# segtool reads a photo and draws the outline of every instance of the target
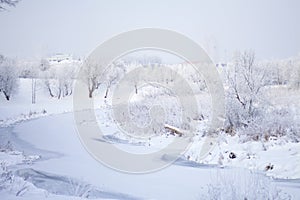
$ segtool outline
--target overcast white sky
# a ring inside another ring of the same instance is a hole
[[[283,58],[295,55],[300,52],[300,0],[253,0],[249,1],[225,0],[190,1],[174,0],[109,0],[105,1],[100,0],[23,0],[16,7],[7,12],[0,12],[0,54],[22,58],[31,58],[44,56],[48,54],[60,52],[74,54],[78,56],[88,55],[95,47],[108,38],[116,34],[129,30],[146,27],[165,28],[180,32],[202,45],[216,61],[221,60],[236,50],[253,49],[259,58]]]

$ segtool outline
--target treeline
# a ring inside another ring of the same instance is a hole
[[[287,59],[274,61],[257,61],[255,57],[255,53],[250,51],[236,53],[230,62],[218,68],[223,81],[226,97],[226,115],[224,131],[232,135],[241,133],[246,139],[251,138],[255,140],[263,139],[267,140],[273,136],[281,136],[288,135],[296,140],[299,140],[300,124],[299,120],[294,116],[299,116],[299,110],[292,108],[287,105],[280,107],[271,103],[267,94],[271,87],[283,86],[287,90],[294,91],[294,93],[300,93],[300,55]],[[19,78],[26,78],[32,80],[32,103],[35,103],[36,80],[40,80],[43,89],[48,93],[49,97],[59,99],[73,94],[73,81],[79,78],[86,83],[86,95],[92,98],[95,92],[101,85],[104,90],[103,98],[107,98],[110,94],[110,89],[117,84],[120,79],[125,76],[129,69],[141,67],[167,67],[157,58],[148,58],[129,60],[122,60],[114,63],[103,73],[103,67],[104,63],[94,63],[86,61],[72,61],[57,63],[50,63],[45,59],[33,62],[23,62],[13,59],[0,56],[0,91],[5,99],[9,101],[18,90],[19,82]],[[160,82],[169,83],[176,82],[176,73],[182,74],[184,78],[200,91],[206,90],[206,86],[204,78],[200,75],[191,71],[185,71],[182,63],[175,66],[173,64],[174,73],[160,74],[155,74]],[[138,81],[141,77],[135,76],[127,82],[134,92],[138,94]],[[83,65],[85,66],[80,77],[77,77],[78,69]]]
[[[43,59],[36,61],[22,61],[10,58],[5,57],[0,54],[0,92],[4,95],[5,99],[9,101],[18,90],[20,78],[32,79],[32,103],[35,103],[35,94],[38,87],[37,84],[37,80],[43,84],[38,86],[46,91],[47,91],[50,97],[57,98],[59,99],[72,94],[73,88],[73,82],[75,78],[76,72],[80,63],[79,61],[74,61],[50,64],[47,59]]]

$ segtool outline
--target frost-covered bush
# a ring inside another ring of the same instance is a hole
[[[8,170],[7,168],[7,164],[5,162],[1,162],[0,165],[0,191],[6,189],[13,181],[13,176],[12,171]]]
[[[222,169],[215,175],[211,177],[212,182],[204,188],[203,195],[199,195],[199,199],[224,200],[230,199],[233,200],[272,199],[273,200],[291,199],[291,197],[287,194],[278,189],[274,183],[267,177],[261,174],[254,172],[249,171],[245,169]]]
[[[167,124],[182,128],[181,126],[181,119],[182,111],[180,110],[181,106],[179,101],[173,93],[165,88],[148,86],[146,85],[140,88],[140,93],[133,95],[131,101],[129,101],[129,111],[131,119],[140,127],[145,127],[152,122],[156,122],[161,125],[161,131],[164,130],[164,125]],[[161,132],[156,133],[161,135]],[[155,113],[155,109],[157,112],[159,113]],[[158,112],[161,110],[162,113]]]
[[[300,122],[295,116],[295,114],[292,109],[286,108],[278,108],[270,108],[264,110],[263,114],[256,118],[246,127],[239,130],[247,137],[244,139],[250,138],[254,140],[259,140],[268,141],[270,137],[280,137],[287,136],[289,140],[295,142],[299,142],[300,138]]]
[[[69,178],[69,187],[67,187],[69,195],[85,198],[88,198],[90,194],[94,188],[91,185],[84,182],[77,181],[73,179]]]

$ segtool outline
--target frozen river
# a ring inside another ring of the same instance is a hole
[[[63,187],[69,188],[66,180],[78,180],[92,185],[101,191],[97,197],[115,199],[204,199],[217,197],[215,199],[239,199],[247,197],[247,199],[258,198],[283,198],[300,199],[300,180],[277,180],[271,179],[258,172],[251,172],[247,170],[231,168],[220,168],[216,166],[212,166],[202,165],[186,161],[180,159],[168,167],[156,172],[144,174],[136,174],[122,173],[114,170],[103,165],[97,161],[84,149],[76,132],[75,125],[72,112],[65,114],[55,115],[24,122],[11,127],[0,129],[1,135],[1,141],[10,140],[17,150],[23,151],[27,154],[37,154],[43,157],[29,166],[25,165],[16,166],[14,169],[19,176],[25,177],[38,187],[48,190],[50,192],[57,193],[61,192],[65,195],[71,195],[73,194],[63,193]]]

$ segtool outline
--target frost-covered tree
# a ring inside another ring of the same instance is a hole
[[[75,71],[77,66],[76,63],[62,63],[55,65],[51,66],[46,70],[42,72],[43,76],[44,82],[45,87],[51,97],[55,97],[59,99],[63,97],[71,95],[73,91],[73,81],[75,77]]]
[[[293,70],[293,59],[285,59],[283,60],[276,60],[260,62],[262,69],[260,69],[266,72],[266,74],[265,81],[266,85],[286,85],[290,83]]]
[[[18,72],[15,61],[7,58],[4,58],[2,55],[0,62],[0,92],[2,92],[3,93],[5,98],[9,101],[11,97],[12,94],[17,90],[18,86]]]
[[[15,7],[16,5],[20,0],[0,0],[0,11],[6,10],[7,5],[9,7]]]
[[[50,96],[51,97],[55,97],[55,94],[53,90],[54,85],[53,87],[55,74],[54,70],[52,70],[51,68],[47,70],[42,73],[43,75],[44,83],[45,87],[48,92]]]
[[[155,69],[158,67],[164,67],[166,66],[162,66],[161,62],[161,58],[160,58],[156,56],[145,56],[145,55],[141,57],[135,57],[134,59],[128,60],[123,60],[123,62],[129,70],[129,71],[138,69],[146,69],[144,68],[151,69]],[[140,80],[147,81],[145,82],[149,81],[144,79],[148,76],[142,76],[146,74],[137,73],[136,75],[129,80],[128,79],[128,84],[134,88],[135,94],[138,94],[139,89],[138,86]],[[157,80],[164,81],[168,79],[172,74],[168,74],[168,78],[167,78],[166,74],[157,74],[155,75],[157,79]]]
[[[190,77],[191,81],[195,84],[196,84],[198,89],[200,90],[198,91],[202,91],[206,89],[207,87],[205,81],[205,80],[202,75],[198,73],[193,73],[195,74],[191,74]]]
[[[116,84],[125,73],[126,72],[126,68],[123,62],[118,62],[120,63],[116,63],[112,64],[112,67],[107,71],[106,76],[106,90],[104,98],[107,98],[108,96],[109,91],[112,85]]]
[[[30,79],[31,79],[31,89],[32,103],[34,104],[36,101],[37,81],[38,78],[39,80],[40,72],[40,67],[39,69],[40,62],[37,60],[28,61],[22,60],[18,60],[17,65],[17,66],[19,70],[19,78]]]
[[[58,84],[58,92],[57,97],[59,98],[71,95],[73,90],[73,81],[75,74],[75,70],[76,66],[73,65],[75,64],[67,64],[58,70],[57,74]]]
[[[272,136],[277,137],[286,136],[293,141],[299,141],[300,124],[295,115],[295,110],[292,108],[274,105],[268,100],[267,95],[270,95],[270,89],[274,89],[279,88],[270,86],[267,80],[271,80],[274,78],[276,85],[285,84],[287,76],[286,69],[282,69],[278,66],[290,66],[290,61],[276,62],[276,65],[273,69],[274,62],[264,63],[266,62],[260,63],[255,62],[255,57],[253,52],[246,51],[242,53],[237,53],[227,72],[226,84],[226,100],[227,104],[226,111],[226,132],[231,133],[237,133],[246,140],[252,139],[257,140],[267,140]],[[296,69],[294,64],[292,73],[294,77],[297,77]],[[296,78],[292,81],[299,80],[300,76]],[[266,74],[265,69],[269,70]],[[284,89],[285,87],[278,87]]]
[[[285,70],[284,62],[280,61],[272,61],[268,62],[264,62],[263,65],[264,69],[262,69],[267,71],[267,75],[265,79],[266,83],[266,84],[271,85],[282,85],[286,82],[284,74],[284,68]]]
[[[162,63],[162,59],[160,57],[156,56],[148,56],[144,55],[144,56],[136,58],[138,64],[143,65],[141,66],[147,67],[151,66],[160,65]]]
[[[39,69],[38,68],[38,62],[33,62],[19,61],[18,63],[18,67],[20,72],[19,77],[22,78],[30,78],[35,77],[38,73]]]
[[[297,55],[299,56],[293,59],[293,63],[291,68],[290,70],[292,73],[290,83],[291,87],[295,89],[300,89],[300,55]]]
[[[46,59],[41,59],[39,67],[41,71],[45,71],[49,69],[50,68],[50,64],[48,60]]]
[[[234,127],[248,126],[256,116],[259,110],[258,107],[263,96],[262,89],[264,85],[264,81],[265,75],[264,71],[260,70],[255,62],[255,56],[254,52],[250,51],[246,51],[244,52],[239,52],[235,55],[233,63],[231,69],[228,70],[227,75],[227,83],[229,87],[227,97],[227,120],[229,127],[233,128]]]
[[[83,64],[84,66],[83,73],[82,73],[80,78],[87,84],[88,90],[88,94],[89,98],[92,98],[95,91],[102,83],[101,78],[101,64],[99,63],[88,60],[85,60]]]

